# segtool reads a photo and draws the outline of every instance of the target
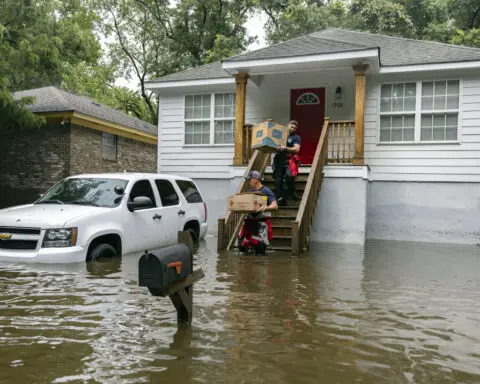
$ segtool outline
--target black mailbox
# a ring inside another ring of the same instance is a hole
[[[139,259],[139,286],[147,287],[152,295],[157,296],[166,296],[170,285],[178,281],[183,279],[192,274],[193,266],[193,261],[192,250],[186,244],[180,243],[159,250],[152,253],[146,253]]]

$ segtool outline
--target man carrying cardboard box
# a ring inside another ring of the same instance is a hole
[[[251,171],[245,178],[248,182],[250,187],[249,192],[259,192],[267,197],[267,205],[259,208],[258,212],[265,212],[274,210],[278,209],[278,205],[275,198],[275,194],[266,186],[262,185],[261,180],[261,176],[260,172],[256,171]]]
[[[283,185],[285,177],[288,175],[287,179],[288,193],[289,197],[295,200],[299,200],[299,198],[296,194],[295,187],[295,178],[293,175],[289,175],[290,163],[291,158],[296,156],[299,153],[301,144],[301,138],[296,133],[298,126],[298,121],[293,120],[288,123],[287,127],[289,131],[289,135],[287,139],[287,147],[280,145],[277,149],[277,153],[274,159],[275,181],[275,190],[279,207],[287,205],[287,196]]]
[[[274,193],[267,187],[262,185],[260,172],[256,171],[251,171],[245,178],[248,182],[250,187],[249,192],[253,193],[258,192],[262,193],[267,199],[267,204],[260,207],[256,213],[250,214],[246,217],[245,222],[238,237],[239,250],[246,253],[252,249],[256,253],[264,254],[269,243],[273,239],[273,234],[270,219],[270,213],[264,213],[278,209],[278,205],[276,201]]]

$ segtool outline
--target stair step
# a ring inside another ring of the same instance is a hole
[[[274,237],[281,236],[287,236],[292,234],[292,226],[290,225],[272,225],[272,228]]]
[[[290,246],[276,246],[270,245],[268,248],[268,250],[274,251],[287,252],[292,252],[292,247]]]
[[[285,236],[277,237],[273,236],[275,237],[270,241],[270,245],[273,247],[291,247],[292,245],[292,236]]]
[[[296,219],[296,216],[272,216],[271,221],[273,227],[280,225],[283,226],[287,227],[287,226],[291,228],[292,222],[293,221]]]
[[[278,210],[272,211],[272,217],[279,216],[294,216],[296,217],[299,207],[291,206],[287,206],[283,207],[279,207]]]
[[[306,185],[306,182],[295,182],[295,187],[298,194],[301,195],[305,189]],[[262,181],[262,184],[266,186],[272,190],[275,191],[275,181],[271,180],[265,180],[267,181]]]
[[[295,179],[295,182],[302,183],[306,183],[308,179],[308,174],[298,174]],[[263,181],[274,181],[273,174],[264,173],[263,177]]]

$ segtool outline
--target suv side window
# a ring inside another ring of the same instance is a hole
[[[163,206],[166,207],[171,206],[175,206],[180,204],[179,198],[173,186],[170,181],[160,179],[155,181]]]
[[[198,190],[193,182],[184,180],[176,180],[176,182],[186,199],[188,203],[192,204],[197,203],[203,203],[203,200]]]
[[[133,201],[133,199],[139,196],[142,196],[150,198],[152,200],[153,204],[150,208],[152,208],[156,207],[156,202],[153,190],[150,181],[146,180],[139,180],[133,186],[129,196],[129,201]]]

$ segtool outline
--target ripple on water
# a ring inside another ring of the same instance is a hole
[[[0,265],[0,383],[147,383],[151,382],[232,383],[425,383],[480,382],[480,310],[476,288],[480,280],[480,258],[473,255],[469,248],[456,248],[455,268],[453,272],[449,248],[419,247],[401,243],[373,243],[364,247],[331,245],[312,248],[311,254],[297,258],[279,255],[260,257],[243,257],[233,254],[215,254],[216,238],[208,238],[195,256],[195,263],[203,268],[206,276],[195,287],[194,320],[192,326],[177,327],[174,308],[167,298],[155,298],[137,284],[137,256],[126,256],[121,260],[86,265],[46,266]]]

